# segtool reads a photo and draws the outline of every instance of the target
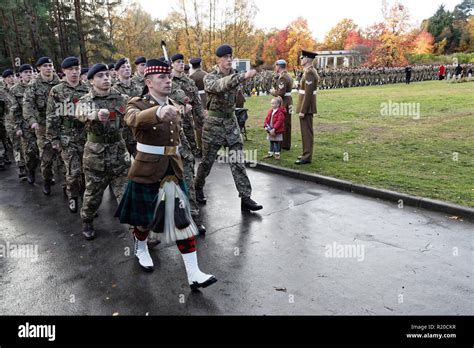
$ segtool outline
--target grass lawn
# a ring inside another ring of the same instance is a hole
[[[474,83],[449,84],[444,81],[415,82],[410,85],[401,84],[317,91],[318,114],[314,119],[315,144],[312,164],[297,166],[294,162],[302,149],[299,120],[296,114],[292,115],[292,150],[282,152],[282,160],[263,160],[267,163],[348,180],[353,182],[451,202],[466,206],[474,207]],[[263,125],[263,121],[270,106],[270,96],[248,97],[245,107],[249,109],[249,119],[246,124],[248,139],[245,143],[245,150],[257,150],[259,162],[269,149]],[[398,103],[420,103],[420,116],[381,116],[381,104],[390,101]],[[293,100],[296,105],[297,95],[293,94]]]

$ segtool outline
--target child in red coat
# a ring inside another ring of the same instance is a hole
[[[274,156],[275,161],[280,159],[281,143],[283,139],[283,134],[285,130],[284,125],[285,109],[282,105],[282,98],[278,96],[271,100],[271,104],[272,108],[268,112],[264,122],[264,127],[267,132],[267,138],[270,142],[270,146],[268,154],[264,158],[271,158]]]

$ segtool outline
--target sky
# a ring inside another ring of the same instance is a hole
[[[257,27],[265,29],[275,28],[283,29],[299,16],[306,18],[310,29],[317,40],[322,41],[325,35],[336,23],[345,18],[352,18],[362,29],[382,20],[382,0],[266,0],[255,0],[258,11],[255,21]],[[408,7],[412,23],[420,25],[422,20],[432,16],[441,4],[445,4],[446,9],[451,10],[462,0],[401,0],[402,4]],[[178,1],[174,0],[127,0],[139,2],[143,9],[152,14],[154,18],[160,19],[165,18],[172,9],[177,7]],[[389,5],[394,0],[388,0]],[[159,10],[156,9],[159,4]]]

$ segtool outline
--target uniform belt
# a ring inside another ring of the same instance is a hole
[[[62,121],[62,126],[64,126],[64,128],[83,128],[84,126],[84,124],[78,120],[77,119],[63,118]]]
[[[174,155],[178,153],[178,146],[158,146],[148,145],[137,142],[137,148],[136,146],[137,151],[139,151],[145,153],[159,155]]]
[[[284,94],[285,97],[290,96],[293,94],[290,92],[288,92]]]
[[[198,90],[198,94],[201,95],[206,93],[205,90]]]
[[[215,117],[226,118],[230,118],[234,116],[234,112],[223,112],[211,110],[208,111],[208,116]]]
[[[302,95],[306,94],[305,93],[305,90],[298,90],[298,93]],[[317,93],[317,91],[313,91],[313,95],[316,95]]]
[[[88,132],[87,137],[87,141],[95,143],[101,143],[110,144],[118,142],[122,140],[122,137],[120,133],[115,133],[108,135],[96,135]]]

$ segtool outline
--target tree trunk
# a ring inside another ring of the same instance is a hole
[[[85,45],[85,41],[84,36],[82,30],[82,22],[81,5],[80,0],[74,0],[75,15],[77,27],[77,31],[79,43],[80,51],[81,64],[84,66],[89,66],[88,59]]]
[[[40,43],[38,32],[38,27],[37,18],[35,13],[35,9],[29,4],[25,2],[26,14],[29,25],[29,31],[31,43],[31,47],[32,46],[35,59],[38,59],[40,55],[40,48],[39,41]]]
[[[8,23],[3,9],[0,9],[0,16],[2,24],[2,30],[4,33],[4,37],[5,45],[7,56],[9,56],[11,61],[11,66],[13,67],[15,62],[12,48],[10,45],[10,40],[7,29]]]

